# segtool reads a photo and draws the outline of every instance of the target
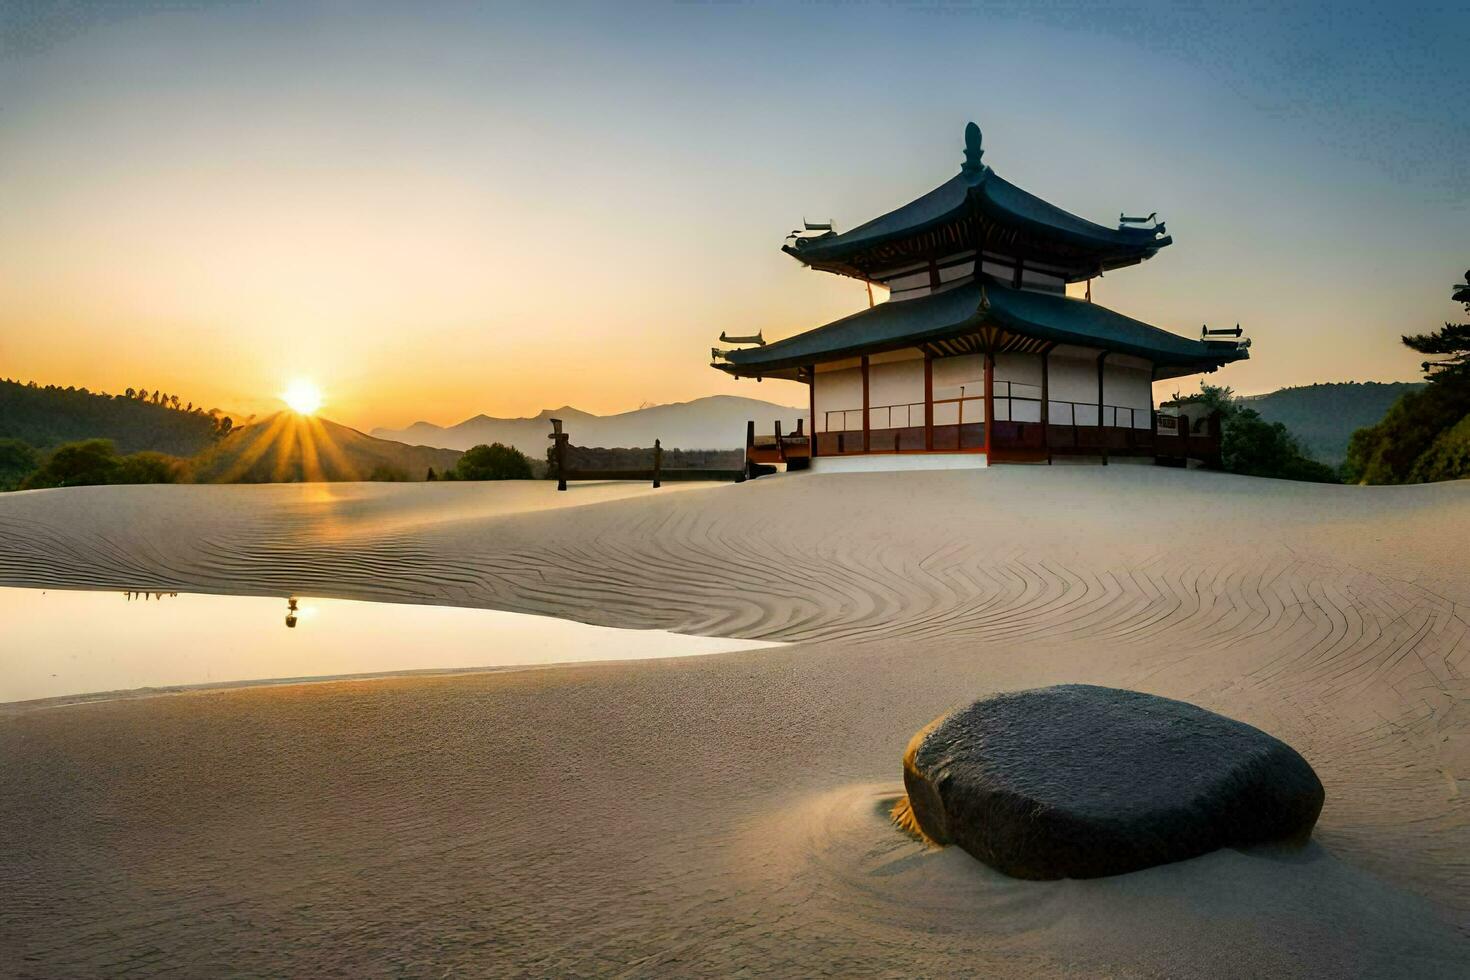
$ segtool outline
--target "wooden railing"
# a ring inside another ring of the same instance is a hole
[[[663,481],[725,481],[742,482],[746,477],[746,469],[664,469],[663,464],[664,452],[659,439],[655,439],[651,454],[652,465],[646,468],[638,467],[611,469],[578,468],[571,465],[571,452],[570,435],[563,430],[563,422],[559,419],[550,419],[554,431],[547,437],[553,441],[552,464],[559,491],[567,490],[568,481],[615,481],[624,480],[651,481],[652,488],[659,488]]]
[[[863,408],[829,410],[822,413],[823,431],[813,434],[814,447],[803,444],[804,451],[820,456],[922,452],[992,451],[999,460],[1046,462],[1054,455],[1118,456],[1154,456],[1165,463],[1195,459],[1216,466],[1220,460],[1219,418],[1197,419],[1193,426],[1179,425],[1172,416],[1160,414],[1149,408],[1052,398],[1047,399],[1044,424],[1040,386],[996,380],[991,394],[996,417],[990,423],[992,446],[985,446],[984,424],[983,397],[966,394],[963,398],[935,399],[933,406],[958,405],[954,419],[926,426],[923,401],[868,407],[869,426],[863,430]],[[768,449],[757,462],[776,462],[782,458],[768,439]]]
[[[794,432],[785,435],[779,420],[774,422],[772,435],[756,434],[754,420],[747,420],[746,441],[746,475],[751,477],[773,473],[777,464],[785,463],[789,469],[802,469],[808,465],[811,455],[810,439],[804,431],[805,419],[798,418]]]
[[[923,427],[925,423],[925,403],[921,401],[868,407],[870,431]],[[824,411],[823,433],[861,432],[864,409],[860,408]],[[983,421],[983,396],[965,396],[960,398],[935,399],[932,404],[937,407],[944,405],[958,405],[957,421],[939,424],[967,424]],[[972,418],[964,419],[967,404]]]
[[[1222,440],[1221,413],[1215,412],[1205,417],[1191,421],[1187,416],[1161,413],[1155,413],[1153,432],[1155,457],[1160,461],[1186,466],[1188,459],[1195,459],[1215,467],[1220,467]]]

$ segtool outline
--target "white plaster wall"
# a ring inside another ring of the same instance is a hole
[[[1041,392],[1042,370],[1042,359],[1039,354],[1013,353],[996,354],[994,367],[996,385],[995,418],[999,421],[1039,422],[1041,415],[1040,401],[1023,399],[1039,399]],[[1022,400],[1008,400],[1004,396],[1007,391]]]
[[[923,424],[924,380],[924,361],[920,359],[907,359],[885,363],[870,363],[869,382],[870,428],[900,427]],[[880,406],[907,406],[916,403],[918,407],[886,409]]]
[[[860,368],[847,368],[836,371],[818,371],[813,380],[814,386],[815,417],[812,421],[813,432],[844,431],[843,421],[834,416],[832,428],[827,428],[827,411],[852,410],[851,423],[844,428],[861,431],[862,381]]]
[[[819,473],[911,471],[987,468],[987,455],[982,452],[958,453],[887,454],[820,457],[811,460],[811,471]]]
[[[1086,358],[1067,356],[1054,352],[1048,361],[1048,390],[1052,403],[1049,409],[1049,419],[1054,424],[1098,425],[1097,401],[1098,394],[1096,356]],[[1077,406],[1069,406],[1065,402],[1080,402]]]
[[[964,385],[966,395],[978,394],[982,392],[984,365],[981,355],[964,355],[956,357],[935,358],[932,363],[933,394],[935,399],[954,398],[960,397],[960,386]]]
[[[1150,424],[1150,411],[1152,407],[1152,386],[1151,369],[1147,367],[1138,367],[1130,357],[1129,362],[1113,364],[1111,356],[1104,364],[1104,402],[1108,405],[1139,409],[1131,414],[1133,427],[1147,429]],[[1104,419],[1107,424],[1128,425],[1130,413],[1125,412],[1120,420]]]
[[[982,355],[963,355],[958,357],[936,358],[932,363],[933,398],[938,402],[944,399],[961,398],[962,388],[965,397],[983,396],[984,361]],[[958,403],[934,404],[934,425],[951,425],[960,422]],[[966,401],[963,418],[966,423],[984,421],[984,407],[983,400]]]
[[[1109,355],[1106,364],[1151,372],[1152,364],[1148,360],[1128,355],[1114,353]]]
[[[1041,404],[1039,400],[1010,400],[997,397],[994,404],[996,421],[1041,422]],[[969,421],[969,406],[967,405],[966,416]]]
[[[874,365],[901,361],[916,360],[922,361],[924,352],[915,348],[905,348],[897,350],[874,354],[869,357],[869,365]]]
[[[995,355],[995,380],[1000,381],[1007,381],[1038,387],[1042,384],[1042,357],[1038,354],[1014,353],[1003,353]]]

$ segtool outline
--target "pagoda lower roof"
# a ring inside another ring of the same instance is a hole
[[[740,377],[795,377],[797,368],[850,357],[930,344],[976,334],[975,349],[995,349],[996,337],[985,338],[986,328],[997,328],[1004,334],[1040,342],[1031,348],[1044,349],[1052,345],[1074,345],[1135,356],[1154,362],[1161,377],[1211,371],[1227,363],[1248,358],[1247,347],[1236,342],[1204,341],[1183,337],[1092,303],[1059,295],[1016,289],[993,282],[972,280],[920,298],[885,303],[766,346],[731,351],[714,367]],[[953,350],[953,346],[938,346],[935,350]]]
[[[1088,270],[1078,278],[1143,261],[1173,242],[1161,226],[1149,227],[1122,225],[1112,229],[1072,214],[1008,182],[980,162],[979,132],[972,122],[966,131],[968,160],[960,173],[918,199],[846,232],[799,239],[783,249],[810,267],[861,277],[883,265],[881,249],[977,217],[983,225],[999,231],[1000,245],[987,240],[983,229],[969,229],[968,234],[979,239],[982,248],[1013,248],[1017,234],[1028,241],[1027,252],[1044,254],[1058,249],[1052,259],[1071,259]]]

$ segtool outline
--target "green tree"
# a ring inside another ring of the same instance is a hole
[[[1442,328],[1429,334],[1406,335],[1401,338],[1404,344],[1417,352],[1441,356],[1440,360],[1423,362],[1421,367],[1430,381],[1445,383],[1465,383],[1470,380],[1470,323],[1457,323],[1445,322]],[[1466,270],[1464,283],[1457,283],[1452,289],[1452,300],[1462,304],[1466,313],[1470,315],[1470,270]]]
[[[463,480],[493,480],[532,479],[531,463],[524,454],[512,447],[506,446],[497,442],[489,445],[477,445],[466,451],[457,462],[453,472],[455,478]]]
[[[182,467],[179,460],[162,453],[144,451],[125,456],[120,459],[110,482],[118,484],[155,484],[179,482]]]
[[[1253,409],[1237,407],[1222,420],[1222,466],[1226,471],[1245,475],[1328,483],[1340,482],[1333,468],[1309,457],[1283,423],[1266,421]]]
[[[35,449],[19,439],[0,438],[0,491],[16,489],[39,465],[39,455]]]
[[[1219,412],[1221,416],[1221,465],[1225,471],[1243,475],[1314,482],[1340,482],[1333,468],[1311,458],[1283,423],[1264,420],[1257,411],[1243,406],[1234,396],[1232,388],[1201,383],[1199,394],[1181,397],[1177,392],[1174,397],[1175,403],[1203,406],[1208,412]]]
[[[1416,352],[1440,356],[1439,360],[1423,362],[1422,367],[1429,382],[1423,389],[1405,394],[1376,425],[1356,431],[1350,441],[1343,475],[1352,482],[1375,484],[1396,484],[1470,477],[1470,453],[1465,452],[1466,420],[1470,418],[1470,323],[1445,323],[1441,329],[1427,334],[1402,336],[1403,343]],[[1466,271],[1466,283],[1454,285],[1451,298],[1470,313],[1470,271]]]
[[[78,442],[63,444],[48,454],[40,466],[23,484],[24,489],[95,485],[112,483],[120,461],[110,440],[91,439]]]
[[[41,463],[22,484],[23,489],[53,488],[109,484],[146,484],[178,482],[182,474],[182,461],[162,453],[145,451],[119,457],[111,440],[92,439],[61,445],[45,456]]]

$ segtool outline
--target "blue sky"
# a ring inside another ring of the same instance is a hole
[[[567,402],[602,412],[726,391],[800,402],[800,389],[729,381],[704,365],[720,329],[784,336],[863,306],[860,285],[803,270],[778,248],[802,215],[851,226],[921,194],[956,172],[967,119],[985,130],[986,162],[1015,183],[1095,221],[1158,210],[1177,242],[1152,261],[1096,283],[1097,301],[1182,333],[1241,321],[1255,341],[1252,360],[1217,377],[1245,392],[1322,380],[1413,379],[1417,361],[1396,339],[1453,316],[1447,286],[1470,265],[1470,67],[1462,53],[1463,6],[913,3],[396,4],[7,4],[0,16],[0,271],[0,373],[117,389],[140,379],[228,406],[263,409],[287,372],[307,371],[329,390],[329,415],[361,426],[531,412]]]

